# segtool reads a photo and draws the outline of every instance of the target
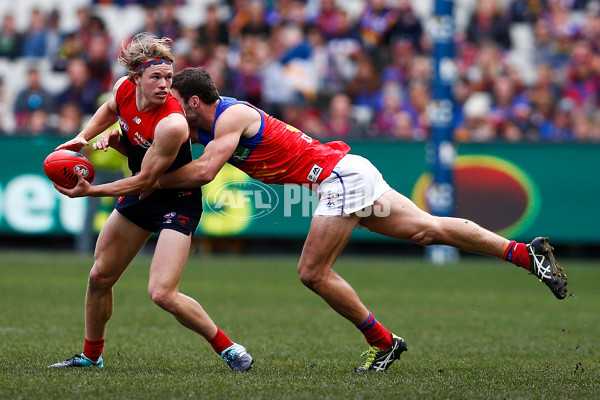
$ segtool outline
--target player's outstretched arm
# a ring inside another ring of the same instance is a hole
[[[162,176],[158,181],[156,187],[159,188],[190,188],[199,187],[211,182],[224,165],[232,156],[239,142],[241,133],[234,131],[224,133],[216,134],[215,139],[208,143],[201,157],[178,169]]]
[[[186,165],[161,177],[158,181],[157,188],[190,188],[202,186],[212,181],[216,175],[231,156],[236,147],[231,148],[231,144],[224,144],[222,140],[215,139],[207,145],[203,154],[201,157]]]

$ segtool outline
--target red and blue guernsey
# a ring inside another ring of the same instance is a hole
[[[153,142],[155,129],[158,122],[170,114],[176,113],[184,115],[182,108],[177,99],[169,93],[166,100],[162,105],[145,112],[140,112],[137,107],[135,91],[137,86],[127,79],[120,86],[117,91],[116,98],[118,118],[122,133],[122,137],[128,139],[124,141],[128,159],[128,165],[132,173],[134,174],[140,171],[142,161],[146,152]],[[167,172],[178,168],[192,161],[191,143],[188,139],[181,147],[172,165],[168,168]]]
[[[253,136],[249,138],[242,137],[229,162],[246,173],[251,177],[268,184],[318,184],[330,175],[334,167],[351,149],[345,142],[337,141],[324,144],[314,139],[297,129],[269,115],[260,109],[247,102],[228,97],[222,97],[218,103],[212,132],[198,130],[198,141],[205,145],[214,139],[214,127],[220,115],[229,107],[236,104],[241,104],[254,108],[261,115],[261,125],[259,131]]]

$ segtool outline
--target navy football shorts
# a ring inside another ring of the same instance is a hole
[[[200,188],[194,189],[179,189],[157,190],[150,196],[140,201],[138,195],[122,196],[118,201],[115,208],[118,212],[141,228],[153,232],[159,232],[164,229],[171,229],[187,235],[194,233],[199,223],[202,212],[202,193]]]

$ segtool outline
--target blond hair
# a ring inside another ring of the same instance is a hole
[[[136,73],[136,69],[141,65],[151,59],[164,59],[173,62],[174,58],[171,52],[170,44],[173,41],[168,37],[158,38],[146,32],[136,34],[128,45],[122,44],[119,51],[118,62],[129,70],[128,79],[134,82],[134,76],[137,74],[141,75],[142,71]]]

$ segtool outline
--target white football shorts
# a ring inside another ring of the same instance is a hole
[[[341,159],[327,178],[321,182],[317,192],[319,199],[314,215],[329,216],[350,215],[374,204],[376,200],[386,192],[392,189],[379,171],[369,160],[357,155],[348,154]]]

